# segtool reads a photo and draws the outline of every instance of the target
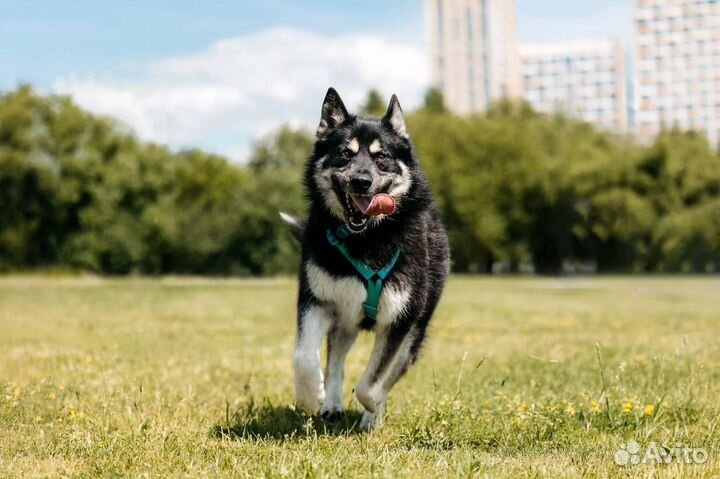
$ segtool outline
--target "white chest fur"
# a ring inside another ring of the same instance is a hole
[[[310,289],[319,300],[326,302],[332,307],[338,320],[351,325],[357,325],[364,316],[362,305],[366,297],[366,288],[360,280],[354,277],[336,278],[327,273],[323,268],[310,261],[306,265],[306,271]],[[379,327],[392,323],[407,306],[411,292],[407,289],[401,289],[392,284],[385,284],[381,294],[378,313],[376,320]]]

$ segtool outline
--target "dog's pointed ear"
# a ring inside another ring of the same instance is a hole
[[[390,101],[388,109],[382,120],[382,124],[393,131],[398,135],[404,138],[408,138],[408,136],[402,111],[397,96],[393,94]]]
[[[330,87],[327,92],[322,107],[320,123],[317,130],[317,135],[320,136],[324,134],[328,131],[342,124],[348,119],[349,115],[339,95],[335,89]]]

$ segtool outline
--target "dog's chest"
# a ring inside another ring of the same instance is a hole
[[[364,317],[363,304],[367,294],[365,286],[357,277],[348,277],[336,278],[329,274],[321,267],[311,261],[306,264],[306,271],[310,289],[316,298],[328,304],[332,314],[340,321],[350,326],[357,326]],[[384,285],[380,298],[376,322],[379,327],[392,323],[407,307],[410,296],[409,287],[401,288],[391,282]]]

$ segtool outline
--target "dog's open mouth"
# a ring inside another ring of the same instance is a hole
[[[358,232],[363,230],[367,225],[370,216],[366,214],[367,210],[370,205],[372,198],[371,196],[352,195],[348,193],[345,193],[345,198],[346,216],[348,227],[352,230]]]

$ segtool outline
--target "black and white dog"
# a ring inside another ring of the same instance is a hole
[[[393,96],[383,119],[360,117],[349,114],[337,92],[330,87],[325,98],[313,153],[304,173],[310,202],[309,217],[301,220],[282,214],[302,243],[302,259],[299,288],[296,348],[293,361],[297,404],[307,412],[325,417],[343,413],[343,383],[345,358],[360,330],[373,330],[376,336],[368,366],[355,388],[356,397],[365,409],[359,426],[368,431],[382,422],[388,393],[417,357],[429,322],[440,297],[449,269],[448,241],[427,182],[414,155],[397,98]],[[319,348],[327,335],[327,364],[324,376],[320,364]],[[376,199],[385,199],[385,208],[375,208]]]

